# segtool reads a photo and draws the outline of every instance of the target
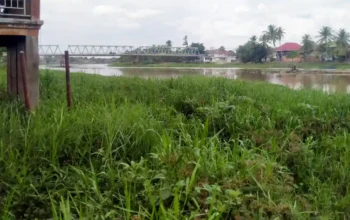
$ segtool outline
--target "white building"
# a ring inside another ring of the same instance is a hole
[[[216,50],[210,50],[206,51],[207,53],[209,58],[211,58],[211,62],[220,63],[229,63],[234,62],[238,59],[233,51],[223,51],[218,49]],[[207,60],[209,60],[208,58]]]
[[[210,63],[213,62],[213,58],[209,56],[202,56],[201,60],[202,58],[202,62],[206,63]]]

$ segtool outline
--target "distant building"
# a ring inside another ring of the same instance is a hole
[[[287,56],[289,52],[291,52],[295,51],[300,52],[301,48],[301,45],[297,43],[288,42],[290,43],[286,43],[275,49],[276,55],[277,58],[281,61],[286,61],[284,62],[293,61],[297,61],[301,59],[300,57],[292,59],[288,59]]]
[[[225,63],[229,63],[234,62],[238,59],[233,51],[224,51],[217,49],[214,50],[208,50],[206,51],[207,55],[204,60],[204,62],[208,62]]]
[[[205,63],[209,63],[213,62],[213,58],[209,56],[202,56],[202,61]]]

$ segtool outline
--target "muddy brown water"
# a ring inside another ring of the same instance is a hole
[[[156,78],[165,78],[201,75],[211,77],[223,77],[236,80],[257,81],[262,81],[274,84],[284,85],[294,89],[314,89],[321,90],[325,92],[337,92],[350,93],[350,72],[338,74],[332,73],[319,72],[283,73],[279,70],[247,70],[232,68],[162,68],[126,68],[112,67],[101,64],[85,64],[83,65],[72,65],[71,72],[81,72],[89,74],[97,74],[107,76],[122,76],[133,77]],[[45,66],[41,66],[41,69],[65,70],[62,68]]]

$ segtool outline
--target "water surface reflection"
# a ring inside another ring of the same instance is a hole
[[[339,92],[350,93],[350,74],[311,73],[281,74],[277,71],[272,71],[268,72],[259,70],[246,70],[231,68],[190,68],[126,68],[110,67],[106,65],[94,64],[89,65],[73,65],[71,69],[72,72],[83,72],[89,74],[97,74],[107,76],[120,76],[133,77],[156,78],[172,78],[184,76],[189,76],[202,75],[210,77],[223,77],[236,80],[259,81],[268,82],[274,84],[284,85],[294,89],[300,89],[304,88],[321,90],[325,92]],[[47,67],[43,66],[40,68],[48,68],[52,69],[63,70],[62,68]]]

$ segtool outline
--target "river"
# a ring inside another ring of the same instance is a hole
[[[294,89],[300,89],[304,88],[321,90],[325,92],[341,92],[350,93],[350,74],[313,73],[304,73],[282,74],[277,71],[272,70],[269,72],[258,70],[245,70],[233,68],[128,68],[112,67],[102,64],[86,64],[82,65],[71,65],[71,72],[81,72],[89,74],[97,74],[105,76],[120,76],[133,77],[158,78],[169,78],[173,77],[201,75],[211,77],[223,77],[236,80],[260,81],[287,86]],[[42,66],[39,68],[43,69],[47,68],[57,70],[64,70],[63,68],[55,67]]]

